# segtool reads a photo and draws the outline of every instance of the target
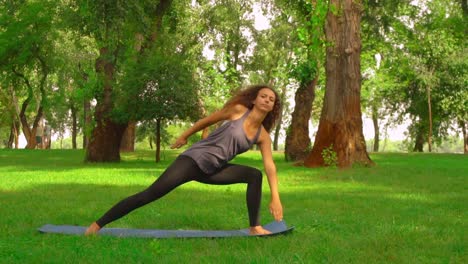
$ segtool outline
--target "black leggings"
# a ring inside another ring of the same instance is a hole
[[[220,185],[239,183],[248,183],[247,188],[246,197],[250,226],[259,226],[259,210],[261,201],[262,181],[262,173],[257,169],[251,167],[240,165],[228,164],[223,167],[213,174],[207,175],[200,169],[193,159],[189,157],[180,155],[153,184],[143,191],[135,194],[124,199],[115,205],[100,218],[96,223],[101,227],[122,217],[136,209],[160,198],[179,186],[187,182],[194,180],[202,183]]]

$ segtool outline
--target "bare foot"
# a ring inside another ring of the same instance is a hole
[[[271,232],[265,229],[261,226],[253,226],[255,227],[250,227],[249,234],[252,235],[264,235],[271,234]]]
[[[97,234],[97,232],[102,228],[95,222],[93,222],[87,229],[85,232],[85,236],[93,235]]]

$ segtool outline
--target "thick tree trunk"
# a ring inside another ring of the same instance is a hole
[[[378,152],[379,151],[380,135],[380,130],[378,120],[378,110],[376,107],[372,107],[372,118],[374,129],[374,141],[373,150],[374,152]]]
[[[111,112],[113,107],[112,94],[113,87],[112,86],[114,70],[114,65],[110,58],[109,50],[105,47],[100,49],[100,56],[96,61],[96,72],[102,76],[103,86],[103,92],[97,103],[95,110],[95,116],[96,126],[93,131],[87,150],[85,160],[89,162],[116,162],[120,161],[120,144],[122,136],[126,127],[126,124],[119,124],[111,120],[109,115]]]
[[[313,102],[315,98],[315,87],[318,79],[318,75],[316,78],[298,89],[295,95],[295,105],[289,130],[286,137],[285,148],[285,159],[288,161],[294,161],[303,160],[308,153],[311,142],[309,135],[309,122],[310,120]]]
[[[334,44],[327,48],[326,63],[326,71],[327,79],[324,103],[318,130],[313,148],[303,164],[308,167],[324,166],[326,163],[322,155],[324,149],[332,149],[336,154],[338,167],[349,167],[356,163],[366,165],[373,165],[368,155],[362,130],[362,118],[360,102],[361,81],[360,62],[361,43],[360,38],[360,22],[362,5],[360,0],[330,0],[329,4],[338,10],[329,10],[325,27],[327,42]]]
[[[128,122],[128,125],[122,137],[120,149],[121,152],[134,152],[135,150],[135,145],[136,127],[136,123],[135,121],[132,121]]]
[[[40,105],[39,110],[33,123],[32,130],[30,127],[28,123],[27,119],[25,115],[25,111],[22,110],[21,114],[20,115],[20,120],[22,125],[23,131],[23,133],[26,139],[27,143],[28,144],[24,147],[27,149],[32,149],[36,148],[37,143],[36,138],[36,132],[38,128],[39,122],[41,120],[42,116],[42,105],[41,107]],[[25,110],[27,106],[23,108]]]

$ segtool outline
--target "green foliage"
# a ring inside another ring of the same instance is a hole
[[[412,122],[409,128],[410,142],[414,143],[419,135],[423,135],[427,138],[429,127],[428,100],[428,93],[430,89],[433,125],[433,141],[440,143],[447,135],[449,129],[459,120],[463,120],[464,111],[460,112],[459,109],[466,109],[467,89],[459,80],[465,80],[463,70],[447,73],[458,66],[450,67],[457,63],[454,56],[463,58],[466,44],[465,38],[461,36],[463,20],[458,4],[452,1],[439,0],[426,2],[422,6],[410,1],[364,1],[366,7],[362,22],[363,50],[362,62],[364,71],[363,90],[364,104],[369,112],[373,112],[379,116],[388,116],[390,123],[403,123],[403,118],[408,116]],[[380,69],[372,65],[374,54],[380,54],[382,58]],[[452,103],[448,103],[444,98],[450,98]]]
[[[137,61],[128,64],[121,82],[120,95],[117,100],[114,115],[127,120],[173,119],[178,118],[184,120],[197,118],[198,106],[196,90],[197,86],[192,77],[192,69],[185,55],[175,51],[171,51],[172,45],[167,45],[167,41],[161,41],[148,54]]]
[[[277,3],[290,17],[294,21],[297,40],[300,44],[293,46],[294,54],[294,58],[289,65],[290,76],[299,82],[301,87],[315,78],[319,72],[318,67],[324,59],[324,53],[325,41],[323,28],[328,10],[328,1],[316,1],[312,3],[308,1],[298,1],[295,3],[277,1]]]
[[[332,144],[328,147],[323,149],[322,152],[322,157],[326,166],[330,167],[335,168],[338,166],[338,159],[336,151],[334,151],[333,146],[333,144]]]

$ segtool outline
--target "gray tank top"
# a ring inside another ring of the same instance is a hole
[[[225,122],[224,124],[214,131],[206,138],[192,145],[191,147],[181,154],[190,157],[195,161],[202,171],[208,174],[212,174],[218,169],[225,165],[237,155],[247,151],[257,140],[261,131],[261,126],[258,130],[254,138],[250,140],[245,133],[243,127],[244,121],[250,112],[249,109],[241,118],[234,120]]]

